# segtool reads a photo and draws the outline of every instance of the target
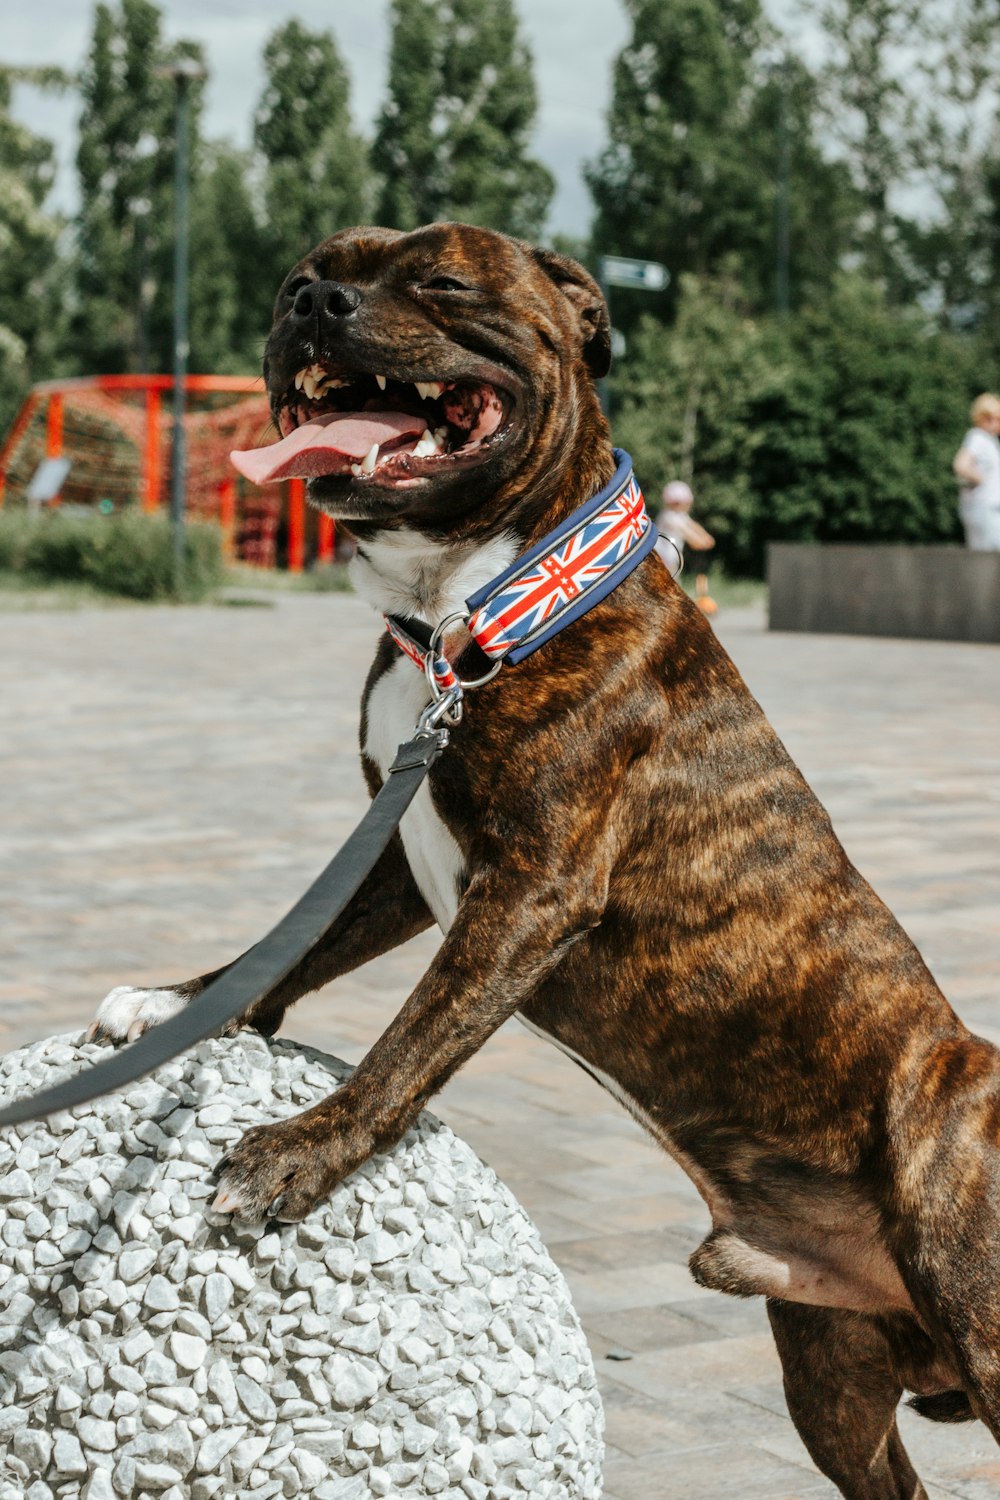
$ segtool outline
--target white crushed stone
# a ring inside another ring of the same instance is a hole
[[[603,1420],[592,1361],[563,1280],[522,1208],[466,1144],[426,1113],[391,1153],[372,1159],[299,1225],[247,1225],[207,1210],[215,1191],[208,1169],[250,1126],[294,1114],[329,1093],[350,1072],[346,1065],[311,1049],[247,1035],[202,1044],[128,1090],[51,1120],[0,1132],[0,1500],[201,1500],[442,1496],[450,1500],[600,1500]],[[104,1049],[64,1035],[0,1057],[0,1098],[35,1090],[102,1056]]]

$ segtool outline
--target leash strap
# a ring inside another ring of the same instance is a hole
[[[429,726],[400,746],[385,782],[356,829],[311,886],[280,922],[260,941],[176,1015],[150,1029],[128,1047],[111,1053],[107,1058],[49,1088],[18,1100],[0,1111],[0,1127],[41,1119],[120,1089],[160,1067],[197,1042],[219,1032],[224,1024],[247,1011],[273,989],[323,936],[364,881],[387,846],[420,785],[448,742],[447,729]]]

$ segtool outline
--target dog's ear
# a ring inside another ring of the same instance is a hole
[[[594,376],[600,378],[608,373],[611,363],[611,333],[608,306],[599,285],[583,266],[571,258],[546,249],[531,247],[537,263],[569,301],[576,314],[582,338],[582,353],[585,361]]]

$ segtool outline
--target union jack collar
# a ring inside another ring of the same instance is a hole
[[[615,448],[616,472],[610,483],[498,576],[466,600],[465,629],[496,670],[504,660],[516,665],[608,595],[654,547],[657,536],[626,452]],[[434,688],[445,694],[460,687],[458,676],[438,645],[442,627],[431,634],[423,621],[386,616],[386,625],[397,646],[428,674]]]

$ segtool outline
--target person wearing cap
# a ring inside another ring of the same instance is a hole
[[[953,461],[953,470],[960,483],[959,508],[968,547],[973,550],[1000,550],[1000,397],[984,392],[973,402],[970,415],[972,423]]]
[[[672,575],[676,577],[681,567],[685,543],[698,551],[710,550],[715,544],[714,537],[690,516],[690,511],[694,498],[690,486],[682,480],[672,480],[665,485],[662,494],[662,508],[655,520],[660,538],[655,549]]]

